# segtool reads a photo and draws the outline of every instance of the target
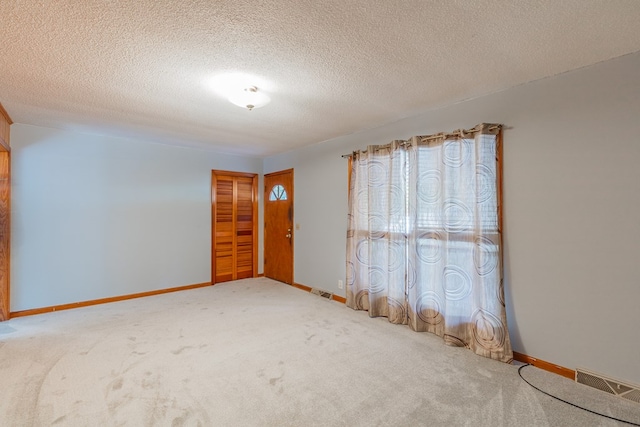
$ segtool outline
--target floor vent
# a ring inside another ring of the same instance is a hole
[[[318,295],[325,298],[330,299],[332,298],[333,294],[314,288],[312,288],[310,292],[313,294]]]
[[[640,404],[640,387],[632,385],[608,378],[602,375],[579,368],[576,371],[576,382],[595,388],[600,390],[635,402]]]

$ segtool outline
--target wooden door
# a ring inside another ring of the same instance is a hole
[[[264,237],[265,241],[264,260],[264,276],[293,285],[293,169],[283,171],[267,174],[264,178],[265,186],[264,201],[265,205],[264,210],[265,222]]]
[[[240,173],[214,170],[212,174],[212,284],[221,282],[257,276],[257,174]]]

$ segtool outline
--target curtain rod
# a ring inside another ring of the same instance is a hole
[[[419,136],[421,142],[437,139],[443,138],[447,138],[453,136],[457,136],[461,134],[468,133],[473,133],[478,132],[482,129],[477,126],[473,128],[465,130],[462,129],[447,133],[443,133],[435,134],[427,136]],[[500,124],[496,124],[494,125],[490,125],[485,129],[488,131],[497,130],[495,129],[500,129],[504,126]],[[353,153],[346,154],[340,156],[343,158],[348,158],[353,157]],[[409,141],[405,141],[400,145],[405,145]]]

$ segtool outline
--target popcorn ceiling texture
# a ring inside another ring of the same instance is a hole
[[[132,137],[244,155],[266,156],[413,116],[427,110],[543,78],[640,50],[640,0],[528,0],[427,1],[395,0],[384,1],[356,0],[177,1],[169,0],[109,1],[88,0],[0,1],[0,100],[15,122]],[[249,73],[266,83],[272,104],[252,112],[235,107],[206,84],[215,75],[235,71]]]

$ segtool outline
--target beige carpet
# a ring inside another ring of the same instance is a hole
[[[267,279],[248,279],[199,289],[0,322],[0,426],[183,426],[572,426],[606,426],[623,425],[571,407],[539,393],[518,378],[517,367],[478,357],[468,350],[448,347],[435,335],[412,332],[408,327],[389,324],[385,319],[370,319],[365,312],[355,312],[340,304]],[[640,423],[640,405],[617,398],[529,366],[523,373],[531,382],[548,391],[607,414]]]

